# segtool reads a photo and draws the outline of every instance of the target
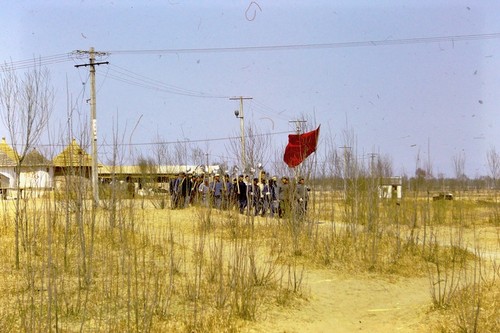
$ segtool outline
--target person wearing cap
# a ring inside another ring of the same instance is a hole
[[[254,215],[257,216],[259,212],[260,188],[258,183],[259,179],[257,178],[253,178],[253,182],[252,183],[248,188],[248,196],[249,202],[248,204],[251,209],[252,207],[254,211]]]
[[[169,183],[169,190],[171,197],[171,208],[174,209],[178,208],[179,197],[177,187],[178,189],[178,185],[182,178],[181,173],[179,173],[176,178],[172,178]]]
[[[239,175],[236,188],[237,192],[239,210],[242,215],[245,211],[247,207],[247,186],[244,180],[244,176],[243,175]]]
[[[190,201],[186,200],[189,194],[190,187],[191,189],[190,181],[186,176],[186,172],[181,172],[178,177],[175,184],[174,189],[175,187],[176,202],[174,207],[177,208],[184,208],[188,206]]]
[[[270,193],[267,185],[266,173],[263,169],[259,174],[258,182],[259,192],[259,196],[257,204],[258,205],[257,210],[259,215],[264,216],[268,210],[269,206],[269,199],[270,198],[266,197],[266,193]]]
[[[281,180],[281,183],[278,188],[279,205],[278,212],[280,218],[282,218],[287,217],[290,213],[291,203],[290,196],[290,192],[289,179],[287,176],[283,176]]]
[[[261,180],[261,187],[262,185],[261,194],[261,216],[265,217],[267,213],[271,211],[272,200],[271,195],[271,185],[272,181],[271,179],[267,180],[263,177]]]
[[[184,207],[187,208],[191,203],[191,196],[192,186],[194,181],[192,172],[188,172],[190,173],[186,173],[186,180],[185,178],[186,184],[186,194],[184,198]]]
[[[193,178],[192,183],[190,194],[190,202],[195,205],[198,205],[200,202],[200,193],[199,188],[202,183],[203,185],[203,179],[199,174],[195,174]]]
[[[307,205],[309,198],[309,193],[310,189],[305,185],[305,181],[304,177],[299,177],[298,180],[295,191],[295,199],[297,206],[297,215],[300,219],[304,217],[307,210]]]
[[[223,187],[223,185],[222,180],[221,182],[220,177],[220,175],[215,173],[213,181],[210,184],[210,192],[212,196],[213,200],[213,204],[215,208],[220,209],[221,209]]]
[[[237,191],[238,185],[238,177],[237,179],[236,177],[232,179],[230,190],[229,199],[229,208],[231,209],[235,207],[238,207],[238,189]]]
[[[209,182],[208,178],[204,178],[197,188],[198,196],[200,199],[200,204],[204,207],[209,207],[209,199],[210,193]]]
[[[225,174],[224,176],[222,194],[222,207],[225,211],[226,210],[231,206],[231,202],[232,190],[233,185],[230,178],[229,174]]]
[[[278,186],[277,177],[275,176],[269,180],[268,189],[269,187],[270,197],[270,215],[272,218],[276,216],[278,216],[279,203],[278,196]]]

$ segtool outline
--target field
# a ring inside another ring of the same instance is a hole
[[[1,283],[0,290],[0,326],[3,332],[301,332],[348,332],[359,331],[382,332],[500,332],[499,212],[500,208],[491,194],[459,196],[450,201],[433,201],[425,196],[414,195],[399,201],[379,199],[372,195],[358,195],[346,198],[331,192],[313,192],[307,217],[296,216],[293,206],[289,215],[281,219],[239,214],[235,209],[223,210],[193,206],[185,209],[169,209],[168,197],[156,196],[131,199],[122,193],[102,198],[98,208],[93,207],[91,201],[79,195],[2,201],[0,228]]]

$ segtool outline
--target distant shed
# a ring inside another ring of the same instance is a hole
[[[381,183],[379,187],[379,197],[386,199],[402,199],[402,177],[398,176],[399,177],[392,177],[382,178]]]

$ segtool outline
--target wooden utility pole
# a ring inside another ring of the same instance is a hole
[[[91,124],[92,156],[92,179],[93,201],[94,207],[98,207],[99,203],[98,178],[98,166],[97,143],[97,130],[96,107],[95,75],[95,66],[103,64],[109,64],[109,62],[95,62],[95,58],[96,52],[92,46],[88,52],[89,56],[89,63],[87,64],[76,65],[74,67],[89,66],[90,79],[91,85],[90,94],[91,92],[90,101]],[[98,54],[103,55],[102,52]],[[87,53],[82,51],[80,52]]]
[[[347,174],[348,160],[348,156],[347,154],[351,152],[351,147],[349,146],[341,146],[340,149],[344,149],[344,166],[343,175],[344,195],[344,200],[347,200]],[[349,158],[350,160],[350,155]]]
[[[295,123],[296,130],[296,134],[299,135],[303,132],[302,127],[303,129],[303,125],[308,121],[306,120],[290,120],[289,123]]]
[[[303,129],[304,126],[307,121],[305,120],[300,120],[296,119],[298,120],[289,120],[289,123],[295,123],[296,133],[298,135],[302,134],[304,132]],[[298,180],[297,178],[301,175],[302,171],[302,163],[301,163],[296,167],[294,169],[294,175],[295,181],[299,181]]]
[[[244,172],[246,169],[246,162],[245,141],[244,122],[243,101],[246,100],[250,100],[254,98],[250,97],[246,97],[241,96],[237,97],[231,97],[228,99],[233,100],[238,100],[240,101],[240,105],[239,109],[234,112],[235,116],[240,119],[241,143],[241,152],[242,166]]]
[[[375,153],[370,153],[368,154],[370,157],[370,173],[372,178],[374,178],[374,161],[375,157],[379,154]]]

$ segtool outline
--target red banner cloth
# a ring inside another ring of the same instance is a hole
[[[288,136],[289,142],[285,149],[284,158],[284,162],[291,168],[295,167],[304,161],[311,154],[316,151],[317,144],[319,136],[320,126],[315,130],[301,134],[291,134]]]

